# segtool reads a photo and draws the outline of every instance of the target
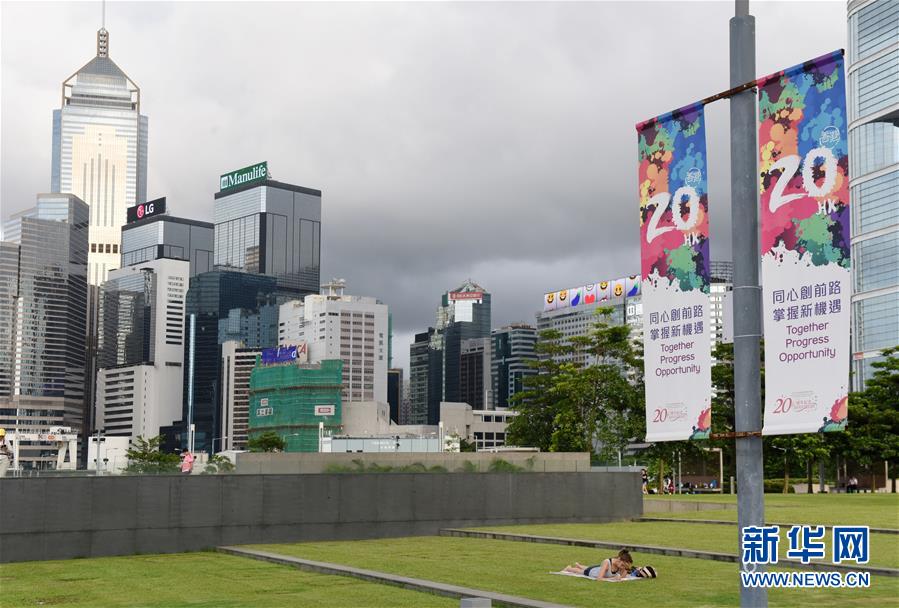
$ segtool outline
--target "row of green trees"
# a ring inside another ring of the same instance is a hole
[[[545,451],[594,451],[594,438],[601,447],[595,455],[600,461],[612,461],[618,452],[645,435],[645,409],[642,353],[632,343],[628,326],[610,323],[612,308],[597,310],[597,320],[588,335],[564,341],[560,332],[551,330],[541,332],[535,349],[539,359],[531,364],[538,374],[524,378],[524,390],[513,398],[519,413],[510,424],[507,434],[508,443],[538,447]],[[849,424],[845,432],[821,433],[765,437],[766,473],[774,474],[775,469],[786,476],[795,463],[804,463],[808,479],[812,477],[813,463],[833,462],[839,458],[871,473],[886,460],[892,469],[899,461],[899,347],[883,351],[884,359],[874,363],[875,371],[864,392],[850,394]],[[714,356],[717,362],[711,372],[715,395],[713,399],[712,433],[734,431],[734,394],[733,345],[717,344]],[[683,459],[699,455],[703,448],[719,448],[723,450],[728,475],[735,474],[735,449],[733,439],[658,443],[652,446],[642,456],[642,460],[663,461],[678,451]]]
[[[124,472],[135,474],[151,474],[174,473],[178,472],[180,465],[180,458],[179,454],[163,452],[160,448],[163,440],[162,436],[147,438],[139,436],[127,453],[129,463]],[[266,432],[248,440],[248,450],[252,452],[269,452],[284,451],[287,443],[277,434],[270,432]],[[203,472],[205,474],[228,473],[234,470],[234,466],[229,459],[219,454],[215,454],[209,458]]]

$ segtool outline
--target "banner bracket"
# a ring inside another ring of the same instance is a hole
[[[759,431],[741,431],[738,432],[711,433],[708,438],[712,439],[733,439],[738,438],[761,437],[763,432]]]

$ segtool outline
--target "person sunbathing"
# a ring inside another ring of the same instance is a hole
[[[563,571],[581,575],[598,580],[605,579],[624,579],[629,576],[633,561],[629,553],[626,549],[621,549],[615,557],[605,559],[601,564],[590,566],[585,566],[577,562],[573,565],[567,566]]]

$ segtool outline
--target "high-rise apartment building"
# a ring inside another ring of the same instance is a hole
[[[214,266],[223,270],[238,270],[249,273],[266,275],[276,279],[280,302],[318,292],[320,277],[321,221],[321,191],[272,180],[266,162],[221,176],[221,191],[215,194],[214,215],[215,230],[214,245]]]
[[[849,51],[847,64],[848,84],[850,191],[852,214],[852,273],[853,285],[852,308],[853,390],[861,390],[874,371],[872,363],[879,360],[882,349],[899,345],[899,58],[899,4],[894,0],[851,0],[848,4]]]
[[[343,403],[374,401],[387,403],[388,306],[371,297],[345,295],[345,282],[336,280],[321,286],[322,294],[307,295],[302,301],[294,300],[280,305],[278,345],[285,346],[306,343],[310,362],[339,359],[343,361]]]
[[[106,435],[135,438],[158,436],[161,428],[180,420],[182,408],[185,308],[190,263],[185,260],[160,258],[112,270],[100,290],[100,300],[95,428],[103,430]]]
[[[233,450],[246,450],[248,438],[250,377],[262,349],[256,348],[245,348],[240,341],[229,340],[222,344],[222,393],[223,409],[219,434],[214,446],[214,451]]]
[[[162,258],[180,260],[190,261],[189,277],[213,270],[213,252],[214,224],[195,220],[175,217],[168,215],[153,215],[127,224],[122,227],[121,242],[121,266],[128,266]]]
[[[126,208],[146,200],[148,118],[141,114],[140,88],[109,58],[109,33],[103,28],[97,32],[96,56],[62,83],[61,107],[53,112],[51,191],[75,194],[89,206],[90,238],[88,262],[88,283],[100,286],[109,271],[118,267],[120,262],[121,228],[126,222]]]
[[[88,244],[89,207],[76,196],[67,194],[40,194],[35,208],[15,214],[4,226],[4,238],[10,238],[0,249],[0,311],[4,327],[0,332],[0,360],[5,368],[0,379],[0,427],[33,431],[45,431],[53,427],[66,426],[82,432],[84,410]],[[19,467],[26,468],[47,468],[55,466],[55,456],[45,455],[47,446],[21,443]]]
[[[508,408],[512,406],[512,397],[524,388],[523,379],[538,372],[529,365],[538,358],[534,349],[537,339],[537,331],[533,326],[522,323],[515,323],[492,331],[492,368],[493,402],[496,408]]]

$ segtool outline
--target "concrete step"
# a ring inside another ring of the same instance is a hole
[[[740,563],[739,555],[734,554],[686,549],[682,548],[632,544],[628,543],[517,534],[488,531],[456,529],[441,529],[440,536],[448,536],[554,544],[616,550],[623,548],[638,552],[676,557]],[[861,571],[899,578],[899,569],[857,565],[849,565],[813,562],[804,564],[797,560],[787,559],[779,559],[778,564],[796,568],[817,571]]]
[[[340,564],[321,562],[270,552],[231,546],[217,547],[218,552],[290,566],[317,573],[351,577],[372,582],[402,587],[408,589],[459,599],[476,597],[490,599],[495,605],[517,608],[571,608],[565,605],[552,603],[488,591],[464,587],[422,579],[407,577],[376,571],[357,568]]]

